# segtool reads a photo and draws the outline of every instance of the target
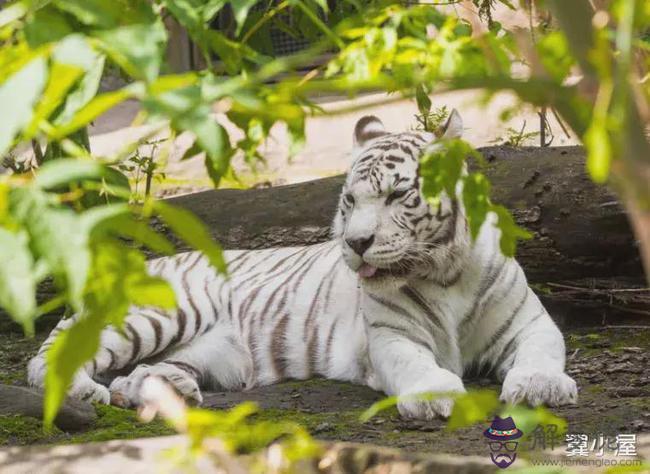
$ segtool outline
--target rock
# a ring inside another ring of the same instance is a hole
[[[334,425],[331,423],[325,422],[323,422],[319,424],[313,429],[313,434],[318,434],[326,432],[329,432],[334,430]]]
[[[40,419],[42,418],[44,396],[41,390],[31,388],[0,384],[0,415],[19,415],[32,417]],[[79,431],[89,426],[98,418],[94,408],[90,403],[71,399],[66,399],[61,408],[54,422],[57,427],[64,431]]]
[[[632,397],[640,397],[645,395],[645,390],[641,388],[637,387],[617,387],[608,391],[614,396],[623,398]]]

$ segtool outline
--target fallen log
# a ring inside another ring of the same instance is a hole
[[[488,161],[486,173],[492,183],[494,201],[504,205],[512,211],[517,222],[534,233],[534,239],[519,244],[517,257],[532,282],[555,282],[577,279],[623,277],[642,284],[643,274],[638,249],[625,212],[614,195],[606,187],[594,185],[585,173],[585,156],[582,147],[537,148],[488,147],[480,150]],[[171,198],[168,202],[192,211],[208,225],[214,237],[226,248],[254,249],[271,247],[311,244],[327,240],[343,179],[343,175],[292,185],[262,189],[240,190],[212,190]],[[187,249],[184,244],[175,240],[180,249]]]

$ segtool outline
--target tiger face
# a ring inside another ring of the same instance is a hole
[[[465,240],[462,230],[466,228],[458,201],[443,194],[435,210],[422,195],[419,171],[419,158],[424,150],[442,146],[436,143],[437,138],[456,138],[462,135],[462,120],[454,109],[439,135],[423,132],[387,133],[379,119],[373,116],[362,117],[355,127],[355,157],[343,188],[334,225],[334,236],[340,239],[343,257],[348,266],[366,281],[390,277],[450,278],[449,269],[458,253],[457,249]]]

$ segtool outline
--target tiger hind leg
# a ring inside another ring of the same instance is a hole
[[[179,309],[177,313],[165,314],[149,308],[136,308],[125,320],[123,333],[111,325],[107,327],[101,333],[99,350],[93,359],[85,364],[76,374],[68,392],[72,398],[108,403],[110,399],[109,389],[93,380],[114,371],[133,366],[141,361],[184,345],[209,331],[214,324],[216,315],[201,318],[198,313],[187,313]],[[46,355],[59,333],[67,329],[78,320],[79,314],[69,318],[61,320],[50,334],[28,366],[28,383],[32,386],[43,388],[45,383],[46,363]]]
[[[81,368],[75,375],[68,393],[71,398],[92,402],[96,402],[104,404],[108,404],[110,399],[109,389],[93,380],[85,369]],[[33,358],[28,365],[28,381],[30,385],[44,390],[45,383],[46,363],[44,355],[40,355]]]
[[[201,405],[203,398],[199,387],[236,391],[250,388],[253,384],[253,364],[251,354],[235,334],[222,327],[215,327],[185,345],[166,351],[153,365],[139,364],[128,376],[115,378],[109,387],[111,403],[124,407],[136,407],[142,403],[141,388],[145,379],[150,376],[158,376],[174,388],[176,392],[192,405]]]

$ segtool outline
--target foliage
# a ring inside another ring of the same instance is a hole
[[[132,176],[134,189],[133,194],[137,198],[146,199],[151,196],[152,184],[154,180],[165,180],[165,173],[160,170],[160,166],[156,161],[156,153],[158,149],[158,145],[167,140],[154,140],[145,142],[144,145],[152,147],[146,154],[138,147],[134,153],[126,160],[118,165],[119,170]],[[140,191],[140,184],[144,179],[144,189]]]
[[[462,188],[462,199],[472,239],[476,239],[481,228],[491,212],[497,217],[492,223],[500,229],[500,249],[505,256],[514,256],[517,239],[528,239],[533,236],[527,231],[517,226],[509,212],[503,206],[495,205],[490,199],[490,184],[485,175],[479,172],[467,173],[466,159],[472,157],[482,166],[485,161],[481,154],[468,143],[458,139],[438,141],[443,146],[434,148],[424,153],[420,160],[421,165],[420,174],[422,178],[422,191],[433,207],[437,207],[440,195],[444,193],[448,196],[456,198]],[[418,121],[425,130],[435,132],[440,129],[448,114],[446,108],[430,111],[431,101],[419,86],[416,92],[419,111]]]
[[[144,381],[142,392],[144,403],[140,413],[145,420],[151,420],[158,414],[172,427],[179,432],[186,433],[190,442],[188,453],[190,463],[193,457],[208,452],[216,456],[217,461],[225,466],[238,463],[232,458],[232,454],[247,454],[256,453],[268,447],[275,450],[276,456],[268,456],[273,459],[255,458],[257,462],[257,472],[283,472],[300,460],[314,458],[321,450],[320,446],[313,440],[307,430],[296,423],[284,421],[255,420],[251,418],[259,411],[257,405],[252,402],[245,402],[229,410],[219,411],[192,408],[188,408],[176,392],[160,378],[150,377]],[[220,449],[215,450],[214,442],[211,450],[208,446],[210,438],[218,438]],[[181,460],[188,457],[181,452]]]
[[[507,256],[513,256],[515,252],[517,239],[527,239],[532,236],[529,232],[517,226],[509,212],[502,206],[494,204],[490,199],[490,184],[485,175],[480,172],[467,173],[465,163],[466,157],[473,157],[480,163],[484,162],[482,155],[471,147],[468,143],[461,140],[452,140],[444,143],[443,147],[424,154],[421,160],[422,165],[420,173],[423,179],[422,190],[435,207],[437,203],[437,196],[444,192],[449,196],[456,196],[458,187],[462,185],[462,199],[472,238],[476,239],[483,224],[491,212],[497,217],[490,222],[499,227],[501,232],[500,241],[500,247],[503,254]]]
[[[493,142],[514,147],[520,147],[525,145],[529,141],[538,137],[541,134],[537,131],[533,132],[526,132],[526,121],[524,121],[521,128],[518,130],[512,127],[508,127],[505,132],[506,134],[505,138],[502,137],[495,140]]]

